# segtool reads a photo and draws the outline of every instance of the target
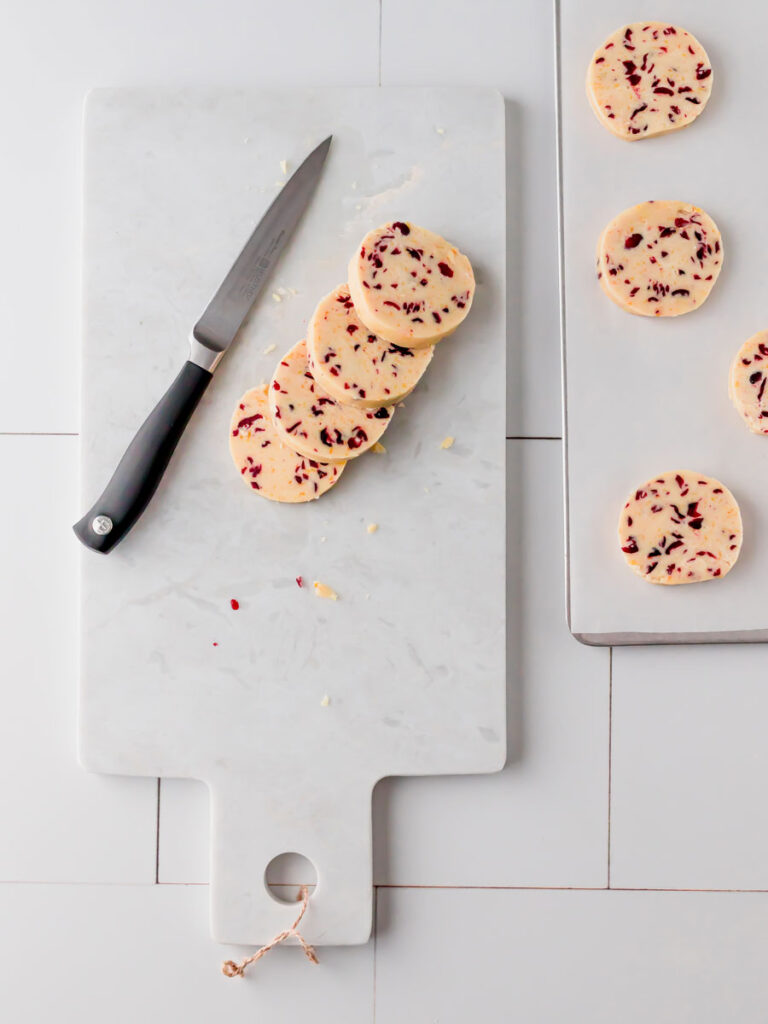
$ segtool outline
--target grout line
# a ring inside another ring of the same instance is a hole
[[[381,87],[382,51],[382,32],[383,10],[383,0],[378,0],[378,74],[377,85]]]
[[[613,886],[608,891],[605,886],[580,886],[444,885],[378,884],[374,887],[378,895],[378,889],[411,890],[461,891],[558,892],[585,892],[604,893],[609,892],[711,893],[716,894],[763,894],[768,896],[768,888],[729,888],[723,887],[701,888],[666,887]],[[140,889],[156,883],[138,882],[108,882],[75,880],[63,881],[19,879],[0,880],[0,888],[7,886],[46,886],[103,888],[107,889],[126,888]],[[158,886],[173,886],[194,887],[208,885],[208,882],[158,882]],[[272,883],[294,888],[296,883]]]
[[[533,440],[556,441],[562,441],[562,436],[542,435],[507,435],[506,440]]]
[[[613,647],[609,647],[609,695],[608,714],[609,720],[608,725],[609,729],[608,736],[608,814],[607,837],[607,888],[611,889],[611,814],[612,792],[612,693],[613,671]]]
[[[79,436],[79,432],[65,432],[25,431],[0,431],[0,436],[41,437],[75,437]]]
[[[768,888],[696,888],[617,886],[607,890],[605,886],[556,886],[452,885],[377,884],[376,889],[461,891],[499,891],[522,892],[593,892],[598,893],[613,892],[656,892],[675,893],[680,892],[703,893],[727,893],[768,894]]]
[[[381,889],[443,889],[448,891],[467,892],[591,892],[598,893],[605,892],[605,886],[457,886],[425,885],[379,883],[376,888]]]
[[[373,1003],[372,1024],[376,1024],[377,996],[377,941],[378,919],[378,886],[374,884],[373,891],[373,991]]]
[[[160,852],[159,848],[160,840],[160,811],[161,789],[161,778],[157,778],[157,785],[156,818],[156,843],[155,866],[155,885],[159,884],[159,858]]]

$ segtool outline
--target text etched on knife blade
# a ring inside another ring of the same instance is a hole
[[[240,281],[235,293],[240,297],[247,298],[254,295],[271,266],[276,252],[285,234],[284,229],[272,239],[267,250],[256,262],[252,267],[249,274]]]

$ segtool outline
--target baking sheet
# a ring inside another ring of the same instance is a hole
[[[765,267],[768,250],[768,212],[762,42],[768,33],[768,6],[751,3],[723,5],[684,0],[659,10],[658,4],[625,0],[558,0],[558,49],[564,386],[569,628],[579,639],[598,644],[751,641],[768,640],[768,439],[748,433],[726,394],[728,370],[734,354],[749,336],[768,326],[768,293]],[[720,278],[703,308],[681,317],[661,320],[628,315],[602,294],[593,269],[597,238],[607,222],[621,210],[647,199],[683,200],[705,208],[723,234],[724,262]],[[585,94],[586,71],[593,52],[621,24],[663,16],[689,30],[705,46],[713,66],[713,92],[705,112],[691,126],[668,135],[632,143],[613,137],[595,118]],[[615,536],[619,512],[630,491],[653,476],[674,469],[690,470],[722,479],[740,502],[744,525],[744,544],[739,562],[726,578],[713,584],[670,587],[646,585],[627,569]]]

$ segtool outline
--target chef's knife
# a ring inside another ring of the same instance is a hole
[[[331,141],[330,135],[306,159],[286,183],[261,220],[193,330],[190,339],[190,357],[168,390],[135,435],[101,497],[73,528],[82,543],[95,551],[107,554],[132,528],[152,498],[183,432],[208,385],[221,358],[234,339],[315,190]]]

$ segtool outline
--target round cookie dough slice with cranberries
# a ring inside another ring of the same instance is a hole
[[[380,440],[395,410],[382,407],[375,409],[362,409],[340,403],[320,387],[309,367],[306,342],[302,339],[285,355],[278,365],[269,387],[269,407],[274,429],[284,444],[310,459],[331,462],[338,462],[361,455]]]
[[[729,379],[729,394],[736,409],[744,419],[749,430],[757,434],[768,434],[768,331],[761,331],[749,339],[738,352],[731,367]]]
[[[587,73],[587,93],[592,107],[600,122],[614,134],[626,140],[637,140],[684,128],[702,113],[711,93],[712,71],[709,59],[703,47],[691,34],[678,26],[660,22],[639,22],[624,26],[613,33],[593,55]]]
[[[710,216],[696,206],[676,201],[648,201],[623,211],[607,225],[598,242],[597,259],[597,276],[604,291],[621,308],[635,315],[672,317],[687,313],[702,305],[712,290],[722,267],[723,251],[720,232]]]
[[[369,330],[385,340],[414,349],[430,346],[454,331],[468,314],[475,292],[474,276],[469,259],[442,237],[413,224],[397,221],[375,229],[365,236],[359,249],[348,265],[348,283],[351,297],[360,320]]]
[[[669,585],[701,582],[725,576],[738,559],[742,542],[742,525],[739,507],[731,492],[717,480],[692,472],[678,471],[663,474],[647,482],[632,493],[622,509],[618,527],[620,547],[627,563],[634,572],[650,583]]]
[[[367,408],[393,405],[405,398],[415,387],[432,359],[434,348],[413,349],[386,341],[368,330],[358,317],[347,285],[343,284],[320,301],[310,321],[307,333],[307,349],[310,369],[317,383],[341,403]]]
[[[290,503],[308,502],[319,497],[336,484],[344,469],[344,462],[323,463],[298,454],[282,442],[274,428],[269,412],[266,385],[248,391],[240,400],[233,414],[229,440],[232,457],[242,479],[253,492],[274,501]]]

